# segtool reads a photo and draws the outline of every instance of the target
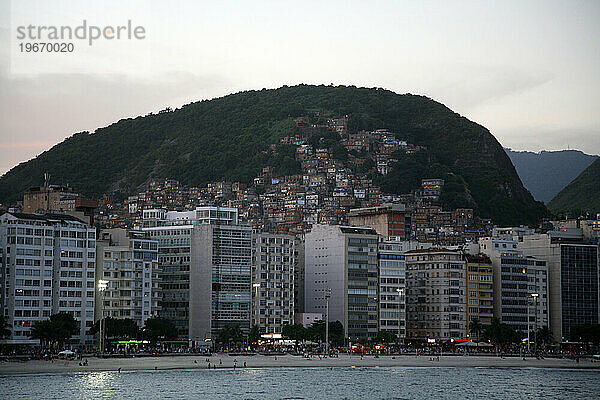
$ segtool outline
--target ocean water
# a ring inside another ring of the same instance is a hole
[[[600,399],[600,370],[543,369],[463,368],[429,367],[423,368],[398,368],[302,368],[219,370],[189,370],[114,372],[101,372],[12,376],[0,377],[0,399],[196,399],[401,399]]]

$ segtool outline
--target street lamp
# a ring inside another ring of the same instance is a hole
[[[258,289],[260,288],[260,284],[259,283],[256,283],[252,284],[252,286],[255,290],[255,307],[254,311],[255,319],[254,323],[257,324],[258,324],[258,314],[259,308]]]
[[[527,310],[527,352],[529,355],[530,349],[530,300],[528,299],[526,300]]]
[[[326,333],[326,355],[328,358],[329,354],[329,301],[331,294],[331,289],[327,287],[325,296],[326,302],[326,319],[325,323]]]
[[[398,294],[398,344],[400,344],[401,330],[401,319],[402,300],[402,296],[404,293],[404,289],[400,288],[397,288],[396,291]]]
[[[105,324],[104,317],[104,295],[106,290],[108,286],[109,281],[105,280],[98,280],[98,289],[101,294],[101,302],[100,329],[99,336],[100,348],[101,354],[103,354],[104,348]]]
[[[537,353],[537,299],[539,295],[538,293],[532,293],[531,296],[533,297],[534,303],[535,316],[534,325],[534,353],[538,354]],[[528,314],[528,318],[529,320],[529,316]]]

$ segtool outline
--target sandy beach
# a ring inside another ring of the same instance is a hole
[[[318,357],[306,358],[291,355],[273,356],[256,355],[252,356],[233,356],[221,354],[208,357],[211,369],[215,369],[266,368],[314,367],[483,367],[506,368],[559,368],[600,369],[600,362],[583,359],[578,363],[574,360],[549,358],[538,360],[534,358],[522,359],[518,357],[474,356],[449,355],[441,357],[440,361],[432,360],[427,356],[404,355],[400,356],[367,356],[362,359],[356,355],[341,355],[337,358],[319,359]],[[98,371],[131,371],[185,369],[208,369],[207,356],[173,356],[101,359],[93,357],[87,358],[88,366],[80,366],[78,361],[67,362],[63,360],[47,361],[37,360],[20,362],[12,361],[0,363],[0,376],[13,375],[24,375],[52,373],[76,373]]]

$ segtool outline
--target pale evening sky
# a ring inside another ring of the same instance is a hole
[[[399,93],[424,94],[490,129],[502,145],[520,150],[554,150],[570,148],[600,155],[600,1],[289,1],[100,1],[94,2],[64,1],[0,0],[0,174],[42,152],[76,132],[90,131],[125,118],[248,89],[272,88],[303,83],[384,87]],[[72,54],[20,54],[16,28],[21,25],[80,25],[84,19],[91,25],[124,25],[128,20],[145,28],[145,40],[98,41],[91,46],[78,41]]]

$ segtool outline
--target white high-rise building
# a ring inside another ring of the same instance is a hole
[[[379,244],[379,308],[378,325],[380,331],[385,330],[395,334],[398,337],[403,339],[406,334],[406,328],[405,287],[406,289],[405,274],[406,270],[404,252],[400,243],[393,241],[384,241]]]
[[[496,233],[497,236],[479,239],[480,252],[489,257],[492,263],[494,294],[493,292],[494,317],[522,332],[533,331],[536,327],[540,328],[549,324],[548,270],[546,258],[526,256],[521,250],[522,242],[519,241],[519,235],[512,233],[514,228],[510,228],[508,233],[500,232]]]
[[[305,237],[305,312],[327,314],[327,299],[329,295],[329,322],[339,321],[343,324],[345,337],[350,341],[375,337],[378,332],[378,266],[377,253],[379,237],[374,228],[321,225],[315,225]]]
[[[29,338],[32,326],[38,321],[47,320],[52,314],[69,313],[76,319],[79,329],[79,333],[71,339],[81,347],[93,347],[95,338],[87,333],[94,323],[96,230],[74,216],[55,214],[28,214],[8,212],[0,216],[0,245],[2,260],[1,296],[2,313],[7,319],[12,331],[6,342],[14,344],[34,344],[39,341]]]
[[[379,330],[384,330],[389,331],[395,334],[403,341],[406,336],[406,274],[405,253],[410,250],[427,249],[433,246],[431,243],[422,243],[415,241],[387,240],[379,243],[378,253],[379,263]]]

